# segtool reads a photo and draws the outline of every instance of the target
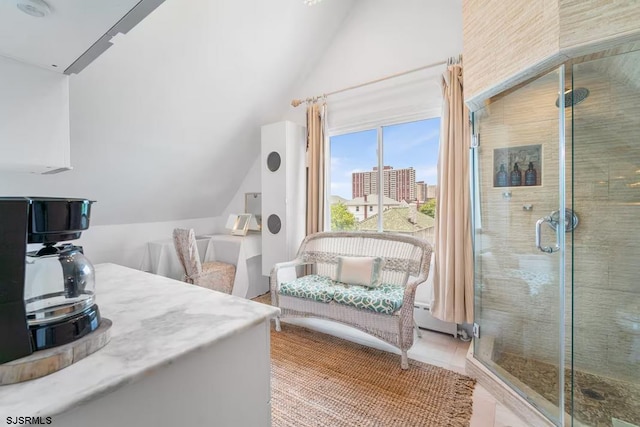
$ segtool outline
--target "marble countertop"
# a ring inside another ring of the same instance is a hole
[[[162,367],[189,353],[213,344],[227,337],[241,332],[279,313],[277,308],[187,284],[166,278],[113,264],[100,264],[96,267],[96,282],[97,302],[102,316],[112,320],[111,340],[105,347],[64,369],[41,378],[12,385],[0,386],[0,421],[9,416],[50,416],[62,413],[79,403],[92,400],[140,378],[149,372]]]

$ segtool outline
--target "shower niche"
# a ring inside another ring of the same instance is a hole
[[[640,213],[640,116],[636,113],[640,102],[640,51],[632,46],[571,61],[493,98],[473,112],[474,128],[483,142],[474,150],[475,320],[483,334],[474,340],[473,361],[467,368],[481,379],[487,377],[528,405],[505,403],[529,421],[536,418],[523,415],[527,410],[556,425],[609,426],[640,426],[640,287],[636,284],[640,273],[640,228],[637,223]],[[556,227],[539,226],[539,222],[552,212],[575,212],[577,217],[557,215]],[[537,174],[535,185],[525,185],[529,157]],[[522,176],[519,185],[510,185],[515,162]],[[509,198],[495,188],[509,186]],[[517,187],[529,187],[526,191],[513,190]],[[546,425],[532,420],[530,425]]]
[[[500,148],[493,149],[494,187],[521,187],[540,186],[542,183],[542,175],[541,171],[542,161],[542,144],[537,144],[533,145],[519,146]]]

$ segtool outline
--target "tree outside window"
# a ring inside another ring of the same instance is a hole
[[[350,212],[349,212],[347,207],[343,202],[338,202],[338,203],[331,205],[331,231],[340,231],[355,230],[356,220],[355,216]]]

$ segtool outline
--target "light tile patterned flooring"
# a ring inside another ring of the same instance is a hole
[[[422,330],[422,338],[416,338],[414,345],[408,352],[409,358],[415,360],[446,368],[464,374],[466,356],[470,343],[461,341],[450,335],[430,331]],[[470,427],[529,427],[526,423],[496,400],[485,388],[477,383],[473,397],[473,412]],[[352,328],[345,327],[339,324],[316,319],[288,319],[287,322],[307,327],[337,336],[365,345],[400,354],[395,348]]]

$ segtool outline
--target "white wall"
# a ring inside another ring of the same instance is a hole
[[[420,67],[458,55],[462,52],[462,0],[405,0],[401,1],[381,0],[358,1],[351,13],[340,28],[330,46],[312,71],[296,85],[292,98],[302,98],[326,93]],[[290,107],[286,115],[287,119],[304,123],[304,104],[297,108]],[[331,101],[349,94],[328,97],[329,114],[331,114]]]
[[[144,242],[170,237],[172,227],[193,223],[199,234],[210,232],[208,222],[216,222],[230,210],[238,210],[236,195],[245,193],[243,181],[260,153],[260,125],[278,120],[287,107],[291,86],[317,59],[352,5],[353,0],[327,1],[311,8],[296,0],[168,0],[128,33],[114,38],[114,45],[79,74],[70,78],[71,171],[56,175],[38,175],[0,171],[0,195],[21,195],[83,197],[99,201],[92,208],[91,227],[81,240],[93,262],[109,261],[134,266],[144,250]],[[259,185],[247,185],[251,191],[260,191]]]
[[[128,34],[115,38],[115,45],[70,81],[71,161],[74,170],[56,175],[34,175],[0,171],[0,195],[30,195],[82,197],[98,200],[92,210],[92,225],[81,241],[93,262],[111,261],[135,266],[143,253],[145,241],[168,238],[173,227],[193,224],[199,234],[214,231],[227,214],[244,208],[244,192],[259,191],[260,126],[287,118],[304,125],[304,106],[294,109],[288,106],[291,99],[319,94],[420,66],[460,53],[462,49],[461,0],[356,0],[326,0],[310,8],[297,0],[189,0],[168,0]]]
[[[224,224],[221,217],[206,218],[144,223],[91,226],[88,230],[84,231],[81,238],[73,243],[83,246],[85,255],[95,264],[106,262],[114,263],[138,269],[141,267],[146,251],[148,241],[155,240],[170,239],[174,228],[193,228],[199,234],[211,234],[224,232]]]
[[[261,193],[261,165],[259,155],[253,161],[247,174],[233,197],[222,213],[222,217],[227,218],[229,214],[245,213],[245,193]]]

